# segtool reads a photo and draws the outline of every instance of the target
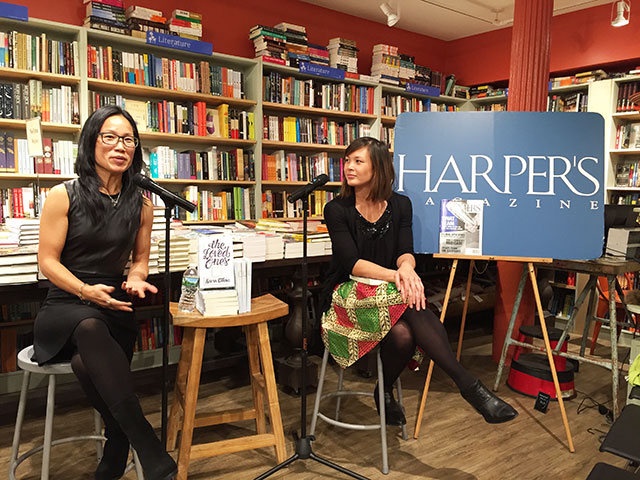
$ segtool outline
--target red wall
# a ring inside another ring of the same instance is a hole
[[[640,59],[640,0],[631,0],[632,17],[628,26],[615,28],[610,25],[611,13],[611,5],[595,7],[553,17],[552,28],[550,72],[573,71],[613,63]],[[453,41],[447,43],[447,58],[445,70],[454,72],[461,84],[474,85],[509,79],[509,61],[511,38],[511,27]]]
[[[359,49],[358,62],[359,72],[370,73],[372,45],[379,43],[387,43],[399,47],[400,51],[414,54],[418,63],[439,70],[444,69],[446,42],[337,12],[297,0],[258,0],[226,1],[214,0],[209,1],[195,0],[126,0],[125,5],[139,5],[160,10],[169,17],[173,9],[178,8],[189,10],[203,14],[203,40],[211,42],[215,52],[253,58],[254,54],[253,44],[248,37],[249,29],[257,24],[274,25],[283,21],[305,26],[310,42],[326,46],[330,38],[341,36],[356,41]],[[55,0],[55,9],[51,8],[52,0],[8,0],[29,7],[29,16],[64,23],[81,25],[84,17],[84,4],[79,0]]]
[[[448,73],[455,73],[459,84],[472,85],[508,80],[511,36],[511,27],[448,42],[394,28],[295,0],[267,1],[263,0],[223,1],[181,0],[127,0],[125,4],[134,4],[162,10],[167,16],[176,7],[203,13],[204,40],[213,43],[214,51],[253,58],[253,45],[248,38],[248,29],[257,24],[273,25],[283,21],[306,26],[311,43],[326,45],[331,37],[341,36],[355,40],[359,48],[359,72],[370,73],[372,46],[377,43],[388,43],[399,47],[401,52],[415,55],[418,63]],[[628,26],[617,28],[610,27],[611,5],[600,6],[554,17],[552,23],[551,72],[577,70],[606,64],[640,59],[640,0],[630,0],[634,16]],[[12,0],[16,3],[29,7],[29,16],[66,23],[81,25],[84,15],[84,4],[76,0]]]

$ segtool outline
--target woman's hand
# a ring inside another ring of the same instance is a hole
[[[102,284],[97,284],[93,285],[85,285],[82,289],[82,299],[89,301],[106,309],[128,311],[133,311],[131,302],[126,302],[118,300],[112,297],[111,294],[115,289],[115,287]]]
[[[419,311],[426,308],[426,299],[424,293],[424,286],[421,279],[416,273],[412,265],[408,262],[403,262],[395,274],[395,282],[401,294],[403,300],[410,308],[414,308]]]
[[[141,280],[128,280],[123,282],[121,288],[126,291],[129,295],[134,296],[141,298],[145,298],[145,292],[157,293],[158,291],[157,287],[145,281]]]

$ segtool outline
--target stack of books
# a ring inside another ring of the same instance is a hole
[[[169,31],[182,37],[196,40],[200,40],[202,36],[202,14],[183,10],[178,9],[173,10],[171,18],[168,20],[167,25]]]
[[[305,26],[303,26],[282,22],[274,26],[274,27],[283,31],[286,39],[285,43],[288,59],[288,64],[293,67],[299,67],[300,62],[309,62],[310,60],[308,42]]]
[[[87,27],[126,35],[130,35],[130,30],[126,20],[124,5],[122,0],[83,0],[86,5],[85,10],[86,16],[84,20],[84,26]]]
[[[125,14],[126,22],[131,31],[131,36],[142,38],[146,38],[146,32],[150,31],[168,34],[170,33],[167,25],[165,25],[167,19],[163,15],[162,11],[139,6],[130,6],[126,9]]]
[[[217,289],[203,290],[199,289],[196,294],[195,303],[195,307],[202,315],[213,316],[234,315],[238,313],[239,304],[238,303],[238,294],[235,288],[229,289]]]
[[[18,246],[33,245],[38,245],[39,237],[39,219],[35,218],[6,218],[5,225],[7,229],[14,237]]]
[[[274,63],[282,65],[288,65],[288,58],[286,44],[286,36],[284,31],[277,28],[260,25],[256,25],[249,31],[249,39],[254,42],[255,54],[256,59],[261,57],[265,62]]]
[[[37,282],[38,276],[37,251],[37,246],[29,246],[25,247],[16,247],[0,248],[0,285],[7,285],[29,283]]]
[[[170,248],[169,271],[183,271],[187,269],[190,263],[190,255],[191,251],[190,240],[187,236],[176,233],[172,231],[170,242],[171,240]],[[165,258],[166,244],[164,234],[156,237],[154,233],[155,239],[158,245],[158,271],[161,273],[165,271]]]
[[[380,82],[395,85],[399,85],[400,67],[400,58],[398,55],[398,47],[385,44],[375,44],[373,48],[371,75]]]
[[[358,74],[357,59],[357,53],[359,50],[356,46],[356,41],[347,39],[341,37],[337,37],[329,40],[328,48],[330,60],[330,66],[334,68],[338,68],[354,74]]]
[[[282,259],[284,254],[284,241],[282,235],[274,232],[262,231],[257,233],[257,235],[263,236],[265,240],[265,260],[275,260]]]
[[[416,72],[415,57],[413,56],[403,54],[399,54],[400,59],[399,76],[401,83],[414,82]]]
[[[412,81],[414,83],[425,85],[431,85],[431,79],[432,71],[430,67],[419,65],[414,65],[415,71],[414,77]]]
[[[315,44],[308,43],[310,62],[313,63],[329,66],[330,64],[330,57],[328,49],[326,47]]]
[[[266,242],[265,237],[252,232],[245,232],[237,231],[233,233],[233,239],[242,243],[243,247],[243,257],[250,259],[254,262],[264,262],[266,259]]]

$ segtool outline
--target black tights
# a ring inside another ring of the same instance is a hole
[[[130,362],[133,354],[132,349],[125,349],[112,337],[106,324],[101,320],[94,318],[88,318],[81,321],[75,329],[71,340],[77,351],[72,357],[71,366],[85,393],[96,410],[101,414],[106,425],[114,425],[115,421],[111,415],[110,408],[119,403],[134,393]]]
[[[475,378],[458,362],[450,347],[446,331],[436,315],[430,309],[418,311],[412,308],[408,308],[395,325],[390,330],[381,343],[381,357],[386,391],[390,391],[397,378],[410,360],[417,346],[453,379],[459,390],[463,390],[474,382]]]

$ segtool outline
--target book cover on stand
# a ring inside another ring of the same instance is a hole
[[[441,210],[439,244],[439,253],[446,254],[477,255],[482,255],[483,213],[483,200],[464,200],[457,198],[452,200],[442,199],[441,204]]]

